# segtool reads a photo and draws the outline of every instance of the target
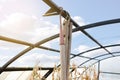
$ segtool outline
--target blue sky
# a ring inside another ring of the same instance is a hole
[[[0,36],[3,36],[11,38],[29,42],[34,44],[35,43],[46,38],[55,34],[59,33],[59,16],[45,17],[41,16],[50,8],[41,0],[0,0]],[[84,25],[92,23],[111,19],[120,18],[120,9],[119,11],[120,4],[119,6],[120,1],[118,0],[90,0],[53,0],[56,4],[64,9],[69,12],[72,18],[80,25]],[[42,61],[39,63],[44,66],[54,66],[54,64],[59,64],[59,54],[57,53],[50,52],[36,48],[34,49],[23,56],[12,64],[11,66],[23,66],[21,65],[30,66],[34,66],[36,61],[38,60]],[[84,31],[86,31],[91,35],[98,41],[103,45],[117,44],[120,43],[120,33],[119,35],[120,28],[120,24],[111,24],[113,25],[109,25],[88,29]],[[26,46],[10,43],[0,40],[0,66],[1,66],[7,61],[14,56],[26,48],[28,46]],[[72,46],[72,50],[71,52],[76,54],[83,51],[90,49],[94,47],[98,47],[98,45],[92,41],[82,33],[80,32],[75,32],[77,33],[73,33]],[[49,47],[52,47],[56,49],[59,49],[59,39],[56,39],[42,45]],[[84,56],[89,56],[89,57],[98,55],[103,54],[105,54],[103,50],[99,50],[95,52],[91,52],[90,54],[84,54]],[[76,58],[75,60],[71,60],[77,64],[82,62],[87,59],[84,59]],[[119,51],[120,46],[115,48],[107,48],[111,51]],[[32,58],[36,56],[36,59]],[[29,60],[32,63],[28,63]],[[116,59],[114,58],[113,62]],[[102,64],[106,64],[106,62]]]
[[[69,13],[70,11],[71,16],[75,16],[78,15],[82,17],[86,22],[94,22],[104,20],[116,18],[120,17],[119,16],[119,12],[120,14],[119,9],[119,5],[120,1],[116,0],[107,0],[103,1],[103,0],[98,1],[94,0],[90,1],[86,0],[82,0],[70,1],[67,0],[63,1],[54,0],[57,4],[64,7],[64,9],[68,11]]]

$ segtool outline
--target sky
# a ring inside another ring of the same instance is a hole
[[[1,37],[2,36],[7,37],[19,40],[28,42],[33,44],[37,42],[55,34],[59,33],[59,16],[55,16],[45,17],[41,16],[50,8],[41,0],[0,0],[0,39]],[[106,1],[100,0],[99,1],[93,0],[70,0],[72,1],[66,0],[53,0],[59,7],[63,7],[63,9],[69,12],[71,16],[80,26],[101,21],[119,18],[120,16],[120,9],[119,11],[120,4],[119,6],[120,1],[118,0],[104,0]],[[60,55],[57,53],[35,48],[26,54],[22,56],[10,65],[11,66],[34,66],[37,61],[40,61],[40,65],[45,66],[54,66],[55,64],[59,64],[60,59],[59,58]],[[120,44],[120,33],[119,35],[120,28],[120,24],[119,23],[117,24],[107,25],[89,29],[84,30],[87,32],[103,45]],[[80,31],[78,32],[73,33],[72,38],[72,47],[71,52],[75,54],[77,54],[86,50],[98,47],[98,45],[92,41],[82,33]],[[0,40],[0,66],[1,66],[7,62],[5,61],[7,61],[20,52],[28,47],[23,45],[11,43]],[[119,68],[117,67],[120,62],[119,63],[119,58],[113,58],[113,60],[109,59],[111,60],[101,62],[101,65],[108,64],[112,64],[116,66],[115,71],[119,71],[120,72]],[[55,49],[59,49],[59,40],[58,38],[56,39],[51,41],[44,44],[42,45],[44,46],[51,47]],[[97,50],[97,51],[84,54],[82,55],[87,57],[96,56],[101,54],[105,54],[104,50]],[[78,65],[88,59],[83,59],[78,57],[73,60],[70,61],[77,63],[75,64]],[[112,52],[117,51],[119,51],[120,47],[116,47],[112,48],[106,48]],[[106,68],[102,67],[101,70],[107,69],[107,67],[110,71],[111,69],[112,68],[106,65]],[[118,63],[114,63],[109,61],[116,61],[117,59]],[[33,56],[34,57],[36,58],[34,60]],[[104,79],[101,80],[105,80],[105,77]],[[118,79],[113,79],[116,80]]]

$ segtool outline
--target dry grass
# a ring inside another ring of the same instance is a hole
[[[84,66],[83,71],[86,71],[84,73],[80,73],[78,70],[76,65],[74,64],[72,64],[71,69],[73,69],[75,70],[71,73],[69,73],[69,80],[97,80],[98,75],[97,74],[95,66],[93,66],[88,69],[85,67]],[[34,65],[36,66],[34,67],[32,72],[30,76],[30,79],[28,80],[41,80],[42,77],[39,69],[38,65]],[[57,68],[55,64],[54,69],[52,73],[52,79],[50,80],[60,80],[60,67]]]
[[[28,80],[41,80],[41,75],[39,70],[39,66],[37,65],[35,65],[32,72],[30,76],[30,79]],[[40,70],[41,70],[41,69],[40,68]]]

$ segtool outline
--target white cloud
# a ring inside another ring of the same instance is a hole
[[[82,45],[78,46],[78,48],[74,49],[79,52],[79,53],[85,51],[89,49],[89,47],[85,45]]]
[[[21,13],[14,13],[6,17],[6,19],[1,22],[0,23],[0,34],[3,35],[14,38],[21,40],[29,41],[30,42],[34,42],[39,41],[50,36],[55,34],[59,32],[59,29],[57,25],[55,24],[50,23],[52,22],[37,19],[37,17],[35,16],[31,16]]]
[[[14,13],[6,17],[6,20],[3,20],[0,24],[1,27],[6,30],[9,31],[16,33],[20,33],[21,31],[21,33],[25,31],[29,31],[29,30],[33,29],[33,27],[35,20],[31,17],[22,13]]]
[[[83,20],[84,19],[79,16],[74,16],[73,19],[74,20],[81,26],[85,25],[87,23]]]
[[[31,36],[26,37],[25,35],[27,34],[25,33],[32,30],[34,26],[33,26],[35,22],[35,20],[31,17],[22,13],[14,13],[6,17],[6,19],[1,22],[0,21],[0,26],[1,30],[0,28],[0,34],[3,35],[11,37],[15,38],[13,37],[20,39],[21,38],[22,39],[26,39],[24,38],[28,39],[27,38],[31,39],[29,37]]]

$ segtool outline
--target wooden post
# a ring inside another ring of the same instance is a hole
[[[70,25],[72,25],[70,21],[70,19],[69,19],[65,21],[63,27],[61,28],[61,32],[63,32],[59,34],[61,34],[60,39],[61,42],[60,46],[60,50],[61,64],[61,80],[69,80],[69,60],[70,56],[68,55],[70,55],[71,45],[71,40],[72,26]]]
[[[69,14],[61,8],[59,7],[54,3],[50,0],[42,0],[51,7],[44,15],[45,16],[49,16],[56,15],[60,14],[60,53],[61,67],[61,77],[60,75],[61,80],[68,80],[69,74],[69,61],[70,57],[69,54],[70,56],[71,46],[71,38],[72,30],[72,26],[73,20],[71,19]],[[63,16],[66,20],[64,26],[62,26],[61,16]],[[72,22],[72,23],[70,22],[71,20]]]

